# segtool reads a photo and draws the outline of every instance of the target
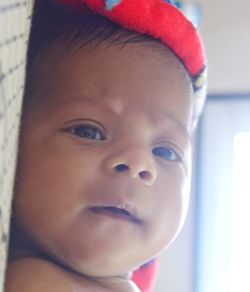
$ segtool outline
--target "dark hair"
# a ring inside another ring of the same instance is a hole
[[[63,58],[69,51],[80,49],[87,46],[96,47],[100,45],[105,46],[118,45],[122,47],[127,44],[140,43],[144,46],[152,47],[162,53],[166,46],[159,41],[149,36],[122,28],[119,24],[114,23],[107,18],[93,12],[85,6],[83,11],[78,13],[67,8],[54,4],[52,0],[36,0],[34,10],[32,22],[27,61],[26,80],[26,84],[24,98],[24,106],[32,95],[30,89],[31,81],[34,70],[33,66],[36,62],[37,57],[42,56],[54,45],[58,45],[57,55]]]
[[[120,45],[122,46],[128,43],[142,43],[147,46],[157,47],[156,44],[161,44],[160,41],[149,36],[122,28],[121,26],[98,14],[96,14],[87,8],[80,14],[58,6],[47,0],[37,0],[35,6],[28,53],[28,61],[32,62],[33,59],[41,52],[48,49],[52,44],[59,43],[64,43],[64,50],[75,48],[81,48],[87,46],[87,45],[98,46],[102,44],[109,45]],[[68,41],[65,43],[65,38]]]

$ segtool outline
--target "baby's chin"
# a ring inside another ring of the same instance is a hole
[[[92,257],[86,258],[78,259],[68,257],[60,256],[60,258],[51,256],[50,260],[59,265],[65,269],[80,275],[91,279],[114,278],[119,278],[129,280],[131,277],[132,273],[136,270],[142,265],[153,258],[149,258],[143,257],[142,256],[143,260],[136,259],[115,261],[115,260],[111,261],[109,256],[100,258],[92,255]],[[115,258],[114,254],[112,258]]]

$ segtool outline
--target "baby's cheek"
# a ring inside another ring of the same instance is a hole
[[[154,199],[150,205],[150,218],[151,218],[148,222],[148,237],[152,239],[152,242],[158,244],[160,248],[164,248],[171,243],[176,236],[180,230],[183,224],[186,215],[188,203],[189,193],[188,187],[187,187],[189,179],[184,175],[182,171],[176,171],[175,181],[172,176],[163,179],[164,183],[159,186],[155,192]]]

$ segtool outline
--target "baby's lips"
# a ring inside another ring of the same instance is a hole
[[[118,202],[114,202],[106,202],[98,203],[90,207],[89,206],[89,210],[95,213],[104,213],[104,212],[116,215],[116,216],[120,216],[124,218],[135,223],[140,223],[141,221],[139,218],[138,209],[130,204]]]

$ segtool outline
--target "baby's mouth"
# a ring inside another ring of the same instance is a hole
[[[134,223],[140,223],[140,220],[128,210],[125,208],[114,206],[96,206],[98,207],[93,207],[89,208],[90,211],[96,214],[97,214],[114,218],[115,219],[126,221]]]

